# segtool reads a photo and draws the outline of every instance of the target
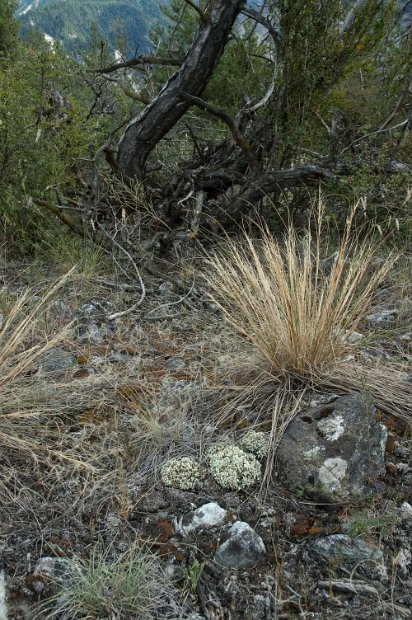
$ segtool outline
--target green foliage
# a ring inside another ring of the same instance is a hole
[[[3,57],[12,55],[16,47],[18,36],[18,23],[14,17],[14,13],[17,7],[17,0],[0,0],[0,59]]]
[[[394,16],[396,1],[369,0],[342,36],[339,29],[348,11],[348,2],[314,0],[270,0],[265,15],[280,32],[276,45],[261,26],[249,19],[239,18],[215,71],[202,97],[240,121],[241,131],[258,156],[262,171],[290,168],[311,162],[339,162],[340,180],[326,182],[324,193],[330,219],[337,221],[347,213],[347,205],[362,196],[368,197],[364,218],[374,219],[381,234],[410,230],[409,174],[387,174],[390,161],[397,160],[412,165],[412,133],[401,126],[411,104],[409,88],[412,62],[412,33],[401,35]],[[91,177],[92,161],[97,149],[111,139],[115,142],[124,123],[143,106],[141,101],[153,99],[176,68],[154,66],[146,73],[134,73],[134,82],[120,73],[104,77],[94,74],[93,69],[113,62],[113,45],[125,55],[148,51],[148,28],[156,55],[183,57],[193,40],[200,16],[184,0],[170,0],[159,22],[160,10],[149,0],[65,0],[46,0],[20,17],[27,43],[18,42],[13,0],[0,0],[0,204],[3,232],[36,248],[45,228],[56,225],[57,217],[44,211],[45,206],[67,212],[79,203],[79,185],[85,186]],[[194,107],[155,152],[165,164],[152,181],[169,178],[181,159],[189,157],[207,142],[224,138],[230,131],[221,120]],[[299,187],[270,196],[275,205],[301,213],[312,201],[311,189]],[[68,55],[59,43],[50,46],[40,34],[29,33],[28,20],[75,52],[75,57]],[[273,84],[273,96],[253,113],[237,114],[260,101]],[[332,126],[338,118],[335,151],[331,147]]]
[[[353,98],[349,87],[351,80],[357,80],[360,72],[364,73],[366,64],[371,63],[371,56],[385,37],[385,24],[390,23],[390,13],[394,6],[393,2],[383,3],[378,0],[369,0],[367,9],[358,13],[350,29],[341,37],[339,29],[348,9],[338,0],[321,3],[316,0],[291,3],[287,0],[280,0],[279,7],[281,36],[277,51],[279,62],[276,72],[277,89],[281,94],[273,111],[275,121],[278,127],[278,151],[277,158],[280,163],[284,161],[289,165],[299,156],[302,148],[317,150],[330,140],[319,122],[319,114],[327,123],[331,122],[333,112],[339,107],[335,91],[340,89],[342,104]]]
[[[367,508],[362,510],[353,512],[350,516],[349,520],[345,527],[345,529],[352,538],[361,537],[373,535],[377,535],[381,537],[389,534],[391,530],[396,524],[396,512],[393,510],[388,510],[384,512]]]
[[[205,562],[200,562],[196,559],[186,570],[186,586],[191,592],[195,593],[205,565]]]
[[[87,176],[91,161],[97,149],[106,140],[111,127],[128,113],[129,108],[121,88],[112,84],[102,84],[85,73],[86,68],[96,62],[97,51],[92,47],[84,64],[80,65],[73,57],[68,55],[57,45],[50,46],[40,35],[31,34],[25,46],[20,44],[15,59],[3,67],[0,73],[0,208],[3,231],[16,242],[28,247],[41,238],[50,221],[56,222],[56,216],[47,216],[44,207],[58,203],[60,208],[67,205],[67,194],[73,194],[80,178]],[[99,41],[99,53],[101,59],[101,47]]]
[[[204,98],[234,115],[249,102],[257,100],[264,95],[271,82],[271,73],[264,59],[260,57],[258,53],[260,42],[258,38],[251,34],[250,38],[234,37],[228,42],[217,69],[205,91]]]

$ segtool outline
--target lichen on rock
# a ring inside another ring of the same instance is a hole
[[[216,445],[209,449],[208,455],[210,472],[215,481],[224,488],[232,490],[240,490],[245,489],[260,480],[261,476],[261,467],[256,457],[233,445],[221,443]]]
[[[203,477],[201,468],[193,458],[189,457],[173,458],[165,464],[161,470],[161,481],[167,486],[174,487],[183,490],[188,490],[193,489],[198,481]]]
[[[245,434],[241,439],[239,443],[242,450],[255,455],[259,459],[266,457],[269,451],[270,443],[270,437],[268,433],[256,431],[250,431]]]

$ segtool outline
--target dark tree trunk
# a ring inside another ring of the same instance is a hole
[[[119,170],[123,175],[143,179],[145,172],[145,167],[149,154],[159,142],[176,124],[192,104],[181,96],[182,91],[196,97],[201,95],[211,77],[225,46],[236,18],[244,4],[244,0],[210,0],[205,10],[204,19],[201,20],[195,39],[180,68],[169,80],[155,100],[137,117],[129,124],[119,144],[117,164]]]

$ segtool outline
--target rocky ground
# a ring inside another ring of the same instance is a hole
[[[159,559],[164,585],[154,617],[165,619],[378,618],[412,618],[412,442],[409,422],[390,417],[376,407],[366,385],[363,393],[349,395],[330,391],[306,393],[295,418],[286,431],[275,458],[267,451],[271,428],[271,402],[238,404],[226,416],[222,407],[230,381],[225,374],[230,365],[240,368],[248,354],[245,341],[232,334],[189,270],[176,270],[166,261],[145,277],[147,302],[123,316],[111,318],[117,311],[132,307],[137,297],[133,287],[101,278],[67,287],[56,297],[38,327],[37,335],[51,334],[73,320],[68,336],[41,356],[23,379],[45,411],[36,424],[16,429],[32,443],[31,451],[9,443],[1,446],[1,527],[0,550],[6,579],[8,618],[121,618],[144,617],[122,610],[93,615],[55,614],[47,599],[65,585],[74,558],[87,558],[97,542],[108,547],[113,558],[143,540]],[[375,305],[357,337],[364,342],[360,354],[368,365],[380,365],[384,376],[387,361],[394,359],[409,371],[412,337],[404,291],[389,286],[378,291]],[[3,305],[24,285],[17,266],[3,273]],[[268,462],[274,475],[261,484]],[[44,454],[37,447],[47,439],[50,453]],[[60,459],[57,452],[65,450],[73,461]]]

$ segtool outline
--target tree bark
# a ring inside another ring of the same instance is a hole
[[[117,165],[120,172],[125,176],[143,179],[145,175],[145,166],[150,153],[159,142],[176,124],[192,104],[181,96],[181,91],[199,98],[211,77],[225,46],[234,23],[244,4],[244,0],[209,0],[205,13],[205,19],[201,21],[195,39],[180,68],[169,80],[154,101],[138,116],[129,123],[119,144]]]

